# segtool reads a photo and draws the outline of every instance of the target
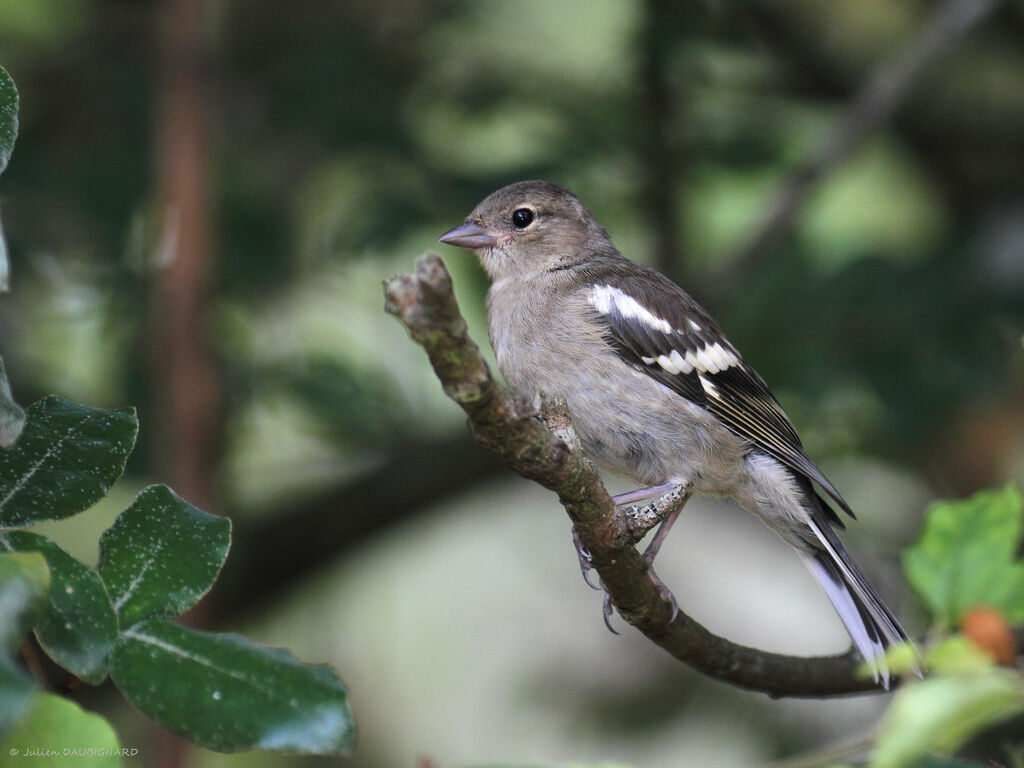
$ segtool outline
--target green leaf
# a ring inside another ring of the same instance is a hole
[[[12,758],[6,765],[16,765],[15,757],[34,768],[118,768],[122,765],[121,756],[132,752],[122,748],[115,733],[107,721],[101,716],[85,711],[74,702],[53,694],[39,694],[33,701],[27,713],[7,735],[0,749],[0,754]]]
[[[23,711],[36,688],[35,682],[8,654],[15,654],[21,646],[25,637],[42,611],[50,584],[50,574],[44,558],[37,553],[21,554],[6,554],[0,554],[0,735],[13,724]]]
[[[914,765],[928,753],[949,754],[981,730],[1024,711],[1024,689],[1020,676],[1006,669],[993,668],[983,673],[935,677],[907,684],[899,690],[881,727],[875,751],[869,764],[871,768],[903,768]]]
[[[51,574],[52,584],[44,613],[35,626],[35,634],[41,646],[56,662],[76,676],[93,684],[99,684],[107,676],[107,658],[118,635],[118,620],[102,580],[97,573],[63,551],[57,544],[43,536],[25,531],[14,531],[0,537],[0,545],[21,552],[40,552],[45,558]]]
[[[904,553],[904,567],[908,580],[933,611],[937,622],[944,626],[955,626],[972,607],[987,606],[998,610],[1012,622],[1024,621],[1024,563],[1015,560],[1024,523],[1024,502],[1018,489],[1011,485],[1000,491],[981,492],[966,500],[938,503],[929,508],[921,538]]]
[[[0,528],[18,528],[40,521],[66,518],[86,509],[106,494],[110,486],[122,473],[126,459],[133,447],[138,428],[134,409],[101,410],[74,403],[52,395],[30,406],[24,431],[15,446],[0,452]]]
[[[4,554],[0,554],[0,642],[2,646],[0,652],[16,653],[20,648],[25,637],[43,611],[50,585],[50,573],[44,558],[37,553]]]
[[[18,106],[19,100],[18,93],[13,80],[4,68],[0,66],[0,174],[5,169],[10,158],[18,131]]]
[[[111,677],[134,706],[166,728],[202,746],[219,751],[258,749],[324,754],[347,754],[354,744],[355,732],[347,691],[330,666],[302,664],[284,650],[262,648],[237,635],[204,633],[160,619],[142,623],[123,633],[111,658]]]
[[[226,557],[230,544],[230,519],[207,514],[180,498],[169,487],[158,485],[144,489],[132,504],[101,537],[99,572],[107,588],[123,628],[145,619],[179,615],[197,602],[212,586]]]
[[[995,666],[995,659],[963,635],[950,635],[927,650],[925,665],[930,673],[942,675],[957,675],[982,672]]]
[[[15,442],[21,433],[25,422],[25,411],[14,402],[9,383],[6,376],[2,359],[0,359],[0,448],[7,448]],[[2,231],[0,231],[0,291],[5,287],[5,258],[2,251],[3,245]]]

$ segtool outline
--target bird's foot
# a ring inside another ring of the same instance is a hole
[[[628,525],[635,541],[639,541],[652,528],[660,523],[660,527],[643,554],[651,579],[657,587],[663,600],[671,605],[672,610],[669,623],[675,619],[679,611],[675,597],[653,569],[653,561],[665,538],[689,497],[692,484],[666,483],[659,486],[641,489],[614,497],[613,501],[620,507],[632,502],[650,498],[656,494],[662,494],[649,504],[642,506],[628,506],[623,510],[628,518]],[[618,634],[610,622],[614,607],[611,597],[599,579],[595,585],[590,574],[594,569],[592,557],[581,540],[577,530],[573,527],[573,539],[583,577],[588,586],[605,591],[602,611],[605,624],[612,633]]]
[[[656,535],[657,546],[655,552],[671,526],[666,527],[665,523],[670,519],[674,520],[689,498],[693,483],[667,483],[662,485],[639,490],[612,498],[627,516],[627,526],[635,542],[639,541],[656,525],[660,523],[661,527]],[[624,506],[632,501],[651,497],[655,493],[662,494],[644,506]],[[651,550],[649,546],[645,555]],[[637,496],[642,493],[646,495]]]

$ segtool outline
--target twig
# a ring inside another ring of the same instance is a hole
[[[774,194],[765,216],[753,234],[735,254],[724,261],[723,273],[711,283],[722,287],[721,279],[744,274],[777,244],[808,197],[834,168],[841,164],[870,132],[889,119],[904,102],[921,79],[940,59],[951,51],[967,33],[991,14],[1002,0],[946,0],[924,25],[917,37],[903,48],[897,56],[877,69],[864,87],[851,103],[831,134],[816,152],[787,175]]]
[[[858,674],[859,660],[853,651],[837,656],[806,658],[771,653],[739,645],[710,632],[681,610],[672,620],[672,607],[659,590],[640,554],[635,550],[627,516],[615,507],[594,467],[548,430],[532,406],[496,383],[467,330],[454,296],[450,278],[439,256],[428,254],[418,258],[415,275],[398,275],[385,285],[386,311],[396,316],[425,350],[445,392],[467,412],[475,439],[497,453],[514,471],[556,492],[578,532],[614,604],[626,621],[675,657],[714,678],[773,696],[823,697],[878,690],[870,680]]]

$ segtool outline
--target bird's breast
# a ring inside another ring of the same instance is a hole
[[[509,386],[529,399],[539,392],[565,400],[585,454],[602,468],[649,485],[675,479],[694,481],[699,491],[704,478],[732,476],[727,466],[740,466],[747,446],[704,410],[625,362],[612,350],[599,325],[589,319],[590,311],[583,298],[573,306],[574,297],[554,296],[539,299],[532,289],[519,296],[514,285],[488,293],[489,332],[500,370]],[[704,492],[728,494],[729,489],[705,487]]]

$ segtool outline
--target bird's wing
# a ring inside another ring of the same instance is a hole
[[[594,276],[587,289],[587,299],[613,348],[628,363],[714,415],[731,430],[799,474],[814,482],[845,511],[852,516],[852,510],[832,484],[804,453],[800,440],[790,420],[756,371],[745,363],[705,310],[676,285],[653,270],[642,269],[642,278],[631,271],[610,269]]]

